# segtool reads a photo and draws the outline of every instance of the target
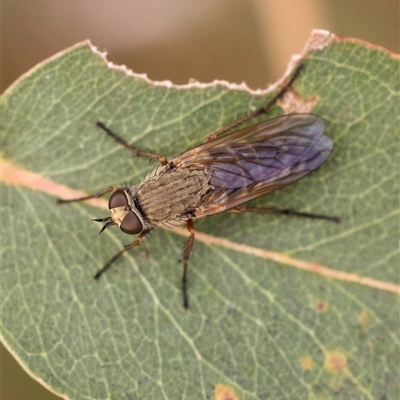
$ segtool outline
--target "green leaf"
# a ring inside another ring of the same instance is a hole
[[[2,312],[1,325],[3,342],[28,372],[58,394],[75,399],[201,399],[222,398],[222,392],[234,393],[238,399],[334,398],[353,399],[398,398],[399,292],[399,59],[385,51],[353,40],[340,40],[332,36],[321,45],[311,41],[303,56],[306,67],[294,85],[299,97],[315,105],[311,111],[325,119],[327,135],[334,139],[334,152],[317,172],[279,191],[250,203],[255,206],[274,206],[341,217],[341,224],[300,218],[223,213],[196,223],[198,235],[189,266],[190,311],[183,310],[180,287],[182,250],[185,240],[181,234],[158,228],[150,239],[123,256],[97,284],[90,277],[132,238],[113,228],[98,236],[99,226],[89,220],[107,216],[108,211],[83,203],[56,206],[56,197],[73,196],[72,189],[92,193],[114,184],[137,183],[158,164],[135,157],[94,126],[98,119],[131,143],[170,158],[205,140],[210,133],[267,102],[272,93],[250,91],[223,83],[177,87],[167,83],[153,83],[145,78],[108,65],[86,42],[58,54],[29,72],[6,91],[2,98]],[[270,116],[283,112],[279,106],[273,107]]]

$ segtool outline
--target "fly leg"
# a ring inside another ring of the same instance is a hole
[[[122,138],[115,134],[101,122],[97,122],[96,125],[103,130],[118,143],[122,145],[134,153],[138,156],[160,161],[162,165],[168,164],[167,158],[157,154],[143,151],[131,145]],[[140,242],[150,233],[151,228],[140,233],[137,239],[131,243],[127,245],[115,255],[94,275],[94,279],[96,280],[121,256],[127,251],[140,244]],[[102,190],[94,194],[72,199],[58,199],[56,203],[61,204],[74,202],[78,202],[100,197],[108,193],[125,189],[126,185],[118,185],[116,186],[112,186]],[[100,219],[96,219],[93,221],[106,222],[111,218],[104,218]],[[100,233],[109,226],[105,223]]]
[[[118,143],[125,147],[136,155],[138,156],[147,158],[152,159],[159,160],[162,165],[166,165],[169,163],[168,162],[167,158],[158,154],[145,151],[139,149],[134,146],[130,145],[129,143],[119,136],[114,133],[101,122],[97,122],[96,125],[97,126],[102,129],[112,138]]]
[[[219,136],[246,122],[263,114],[267,113],[270,108],[277,102],[277,100],[281,98],[292,85],[299,75],[301,71],[304,67],[304,64],[299,64],[301,65],[297,66],[292,77],[288,80],[277,94],[264,106],[232,123],[224,127],[211,135],[207,138],[206,142],[208,142],[215,139]]]
[[[135,155],[155,160],[159,160],[162,165],[167,165],[168,163],[167,158],[158,154],[144,151],[137,148],[131,145],[122,138],[114,133],[101,122],[96,122],[96,126],[97,126],[103,130],[112,138],[118,143],[122,145],[135,154]],[[124,189],[126,187],[123,185],[119,185],[117,186],[112,186],[108,188],[102,190],[94,194],[78,198],[66,200],[64,199],[58,199],[57,202],[59,204],[82,201],[94,198],[98,198],[108,193],[113,192]]]
[[[115,191],[124,189],[127,186],[123,185],[119,185],[117,186],[112,186],[102,190],[94,194],[72,199],[57,199],[57,203],[60,204],[75,202],[78,202],[88,200],[94,198],[98,198],[110,192],[115,192]]]
[[[141,232],[137,238],[136,240],[135,240],[131,243],[125,246],[106,263],[101,269],[97,271],[93,278],[97,281],[101,275],[121,256],[126,252],[133,248],[134,247],[140,244],[143,239],[149,234],[150,230],[146,230],[142,232]]]
[[[294,210],[286,209],[269,208],[261,207],[248,207],[236,206],[229,211],[240,213],[245,212],[271,214],[289,215],[293,216],[310,218],[315,219],[322,219],[337,223],[340,223],[340,218],[336,216],[329,216],[318,214],[299,212]]]
[[[182,283],[183,305],[185,309],[189,309],[189,303],[187,291],[187,270],[189,257],[194,244],[195,232],[193,221],[190,219],[186,221],[188,232],[189,230],[190,235],[183,254],[183,260],[184,264],[183,268]]]

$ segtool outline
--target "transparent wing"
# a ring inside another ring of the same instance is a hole
[[[308,114],[292,114],[269,120],[247,127],[205,143],[192,149],[171,161],[177,166],[192,169],[202,169],[209,178],[213,190],[204,198],[197,211],[198,218],[223,211],[280,188],[306,175],[320,166],[329,155],[333,147],[331,139],[324,135],[324,122],[319,117]]]

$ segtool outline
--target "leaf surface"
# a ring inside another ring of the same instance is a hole
[[[325,119],[327,135],[334,140],[334,152],[317,172],[275,193],[251,202],[251,206],[272,206],[341,217],[341,224],[299,218],[223,213],[196,223],[199,234],[189,265],[190,311],[183,311],[180,288],[182,250],[185,239],[178,233],[160,228],[139,247],[124,255],[97,284],[90,277],[131,238],[113,228],[98,236],[99,226],[89,220],[107,216],[108,212],[84,203],[56,206],[56,197],[75,189],[89,194],[114,184],[137,183],[158,164],[135,157],[94,126],[98,119],[131,143],[170,158],[204,141],[210,133],[267,102],[272,93],[256,93],[222,84],[176,86],[151,81],[120,68],[107,68],[102,57],[84,42],[33,68],[2,95],[2,339],[24,368],[53,391],[70,399],[209,399],[221,393],[221,385],[240,399],[333,398],[356,399],[398,398],[399,292],[399,59],[385,51],[356,41],[335,39],[321,49],[311,49],[304,54],[306,67],[294,86],[301,99],[314,100],[312,112]],[[270,116],[282,113],[280,106],[273,107]]]

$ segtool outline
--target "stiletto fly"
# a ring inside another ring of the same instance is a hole
[[[127,185],[112,186],[92,195],[69,200],[58,200],[59,203],[77,202],[100,196],[112,192],[108,205],[111,216],[94,220],[104,223],[101,232],[114,225],[118,226],[124,233],[138,236],[134,241],[123,248],[116,254],[94,275],[97,280],[122,254],[136,246],[158,225],[186,224],[190,236],[183,252],[183,270],[182,283],[183,305],[186,310],[189,306],[187,291],[187,274],[188,262],[195,238],[194,221],[224,211],[283,214],[330,220],[338,223],[339,218],[272,208],[250,208],[241,206],[246,202],[281,188],[303,177],[316,169],[327,159],[333,148],[333,142],[324,134],[325,128],[323,120],[315,115],[305,114],[291,114],[278,117],[233,131],[238,126],[265,113],[290,86],[301,68],[298,68],[292,78],[266,106],[227,126],[211,135],[204,143],[170,160],[160,155],[140,150],[125,141],[100,122],[96,124],[116,141],[137,155],[160,161],[161,165],[141,183],[135,186]]]

